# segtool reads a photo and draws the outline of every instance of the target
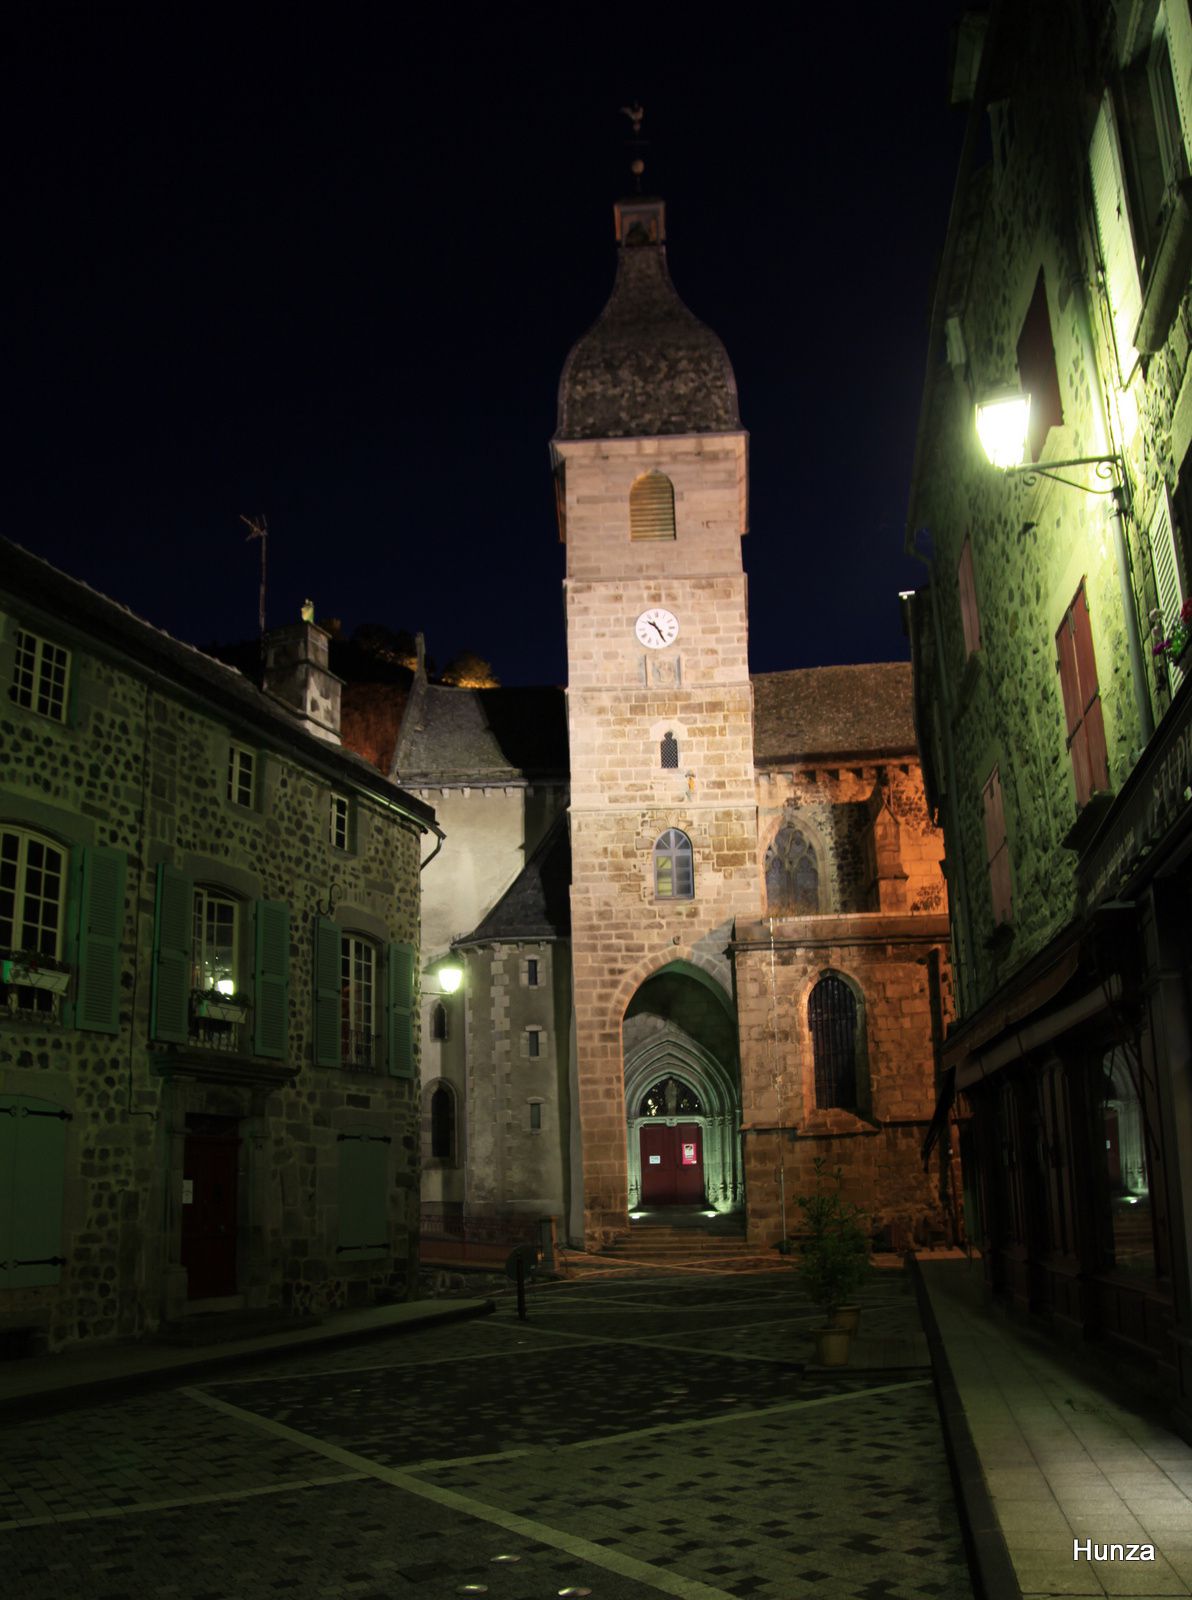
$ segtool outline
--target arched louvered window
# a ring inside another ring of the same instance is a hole
[[[678,769],[679,753],[678,743],[672,731],[668,731],[663,737],[660,748],[662,769],[667,770]]]
[[[433,1041],[445,1041],[448,1037],[448,1021],[446,1008],[440,1001],[434,1005],[431,1015],[431,1036]]]
[[[667,898],[685,899],[694,897],[693,857],[691,842],[686,834],[676,829],[670,829],[658,838],[653,850],[655,896],[660,899]]]
[[[629,497],[631,539],[674,539],[676,535],[673,485],[665,475],[656,471],[650,471],[639,476],[632,485]]]
[[[816,985],[809,998],[808,1009],[814,1056],[815,1100],[817,1108],[839,1107],[850,1110],[857,1109],[857,1009],[855,996],[847,983],[835,975],[827,974]]]
[[[814,846],[800,829],[787,824],[780,829],[766,854],[765,871],[768,914],[772,916],[799,915],[812,915],[819,912],[819,869]]]
[[[442,1084],[434,1090],[431,1099],[431,1158],[449,1160],[454,1158],[455,1132],[455,1113],[454,1096],[450,1088]]]

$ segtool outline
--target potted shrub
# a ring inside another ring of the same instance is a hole
[[[849,1303],[867,1272],[869,1251],[867,1230],[862,1225],[863,1210],[842,1198],[843,1173],[839,1167],[830,1172],[823,1157],[814,1162],[816,1185],[814,1192],[796,1197],[804,1222],[798,1267],[800,1282],[810,1297],[826,1314],[825,1326],[814,1331],[819,1362],[827,1366],[847,1363],[848,1342],[857,1325],[859,1308]]]

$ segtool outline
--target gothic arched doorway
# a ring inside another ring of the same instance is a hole
[[[736,1018],[730,999],[713,979],[677,961],[642,983],[626,1010],[623,1026],[629,1198],[630,1211],[669,1207],[702,1207],[719,1212],[738,1210],[743,1204],[743,1171],[740,1146],[740,1099]]]

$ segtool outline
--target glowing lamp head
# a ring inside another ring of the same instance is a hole
[[[463,979],[463,968],[457,961],[448,961],[437,967],[436,974],[442,992],[449,995],[458,991]]]
[[[220,994],[226,996],[230,996],[234,994],[235,986],[233,979],[224,978],[217,981],[215,985],[216,991]]]
[[[976,425],[979,438],[986,455],[992,465],[1004,470],[1015,468],[1023,464],[1026,454],[1030,409],[1030,395],[1006,389],[990,396],[976,406]]]

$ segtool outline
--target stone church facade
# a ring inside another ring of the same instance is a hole
[[[568,1239],[596,1247],[682,1212],[733,1215],[759,1247],[797,1231],[797,1197],[824,1156],[892,1245],[956,1233],[948,1140],[939,1171],[926,1174],[920,1152],[936,1100],[936,1058],[951,998],[940,840],[924,804],[912,719],[910,664],[834,667],[750,676],[742,542],[748,512],[747,441],[725,347],[680,301],[668,275],[663,202],[641,198],[617,206],[618,273],[608,306],[565,363],[552,457],[566,566],[567,689],[468,690],[431,685],[420,669],[405,710],[390,775],[435,810],[447,842],[423,875],[423,1221],[426,1231],[510,1239],[542,1216],[557,1216]],[[466,969],[457,993],[438,993],[435,961],[452,953]]]

